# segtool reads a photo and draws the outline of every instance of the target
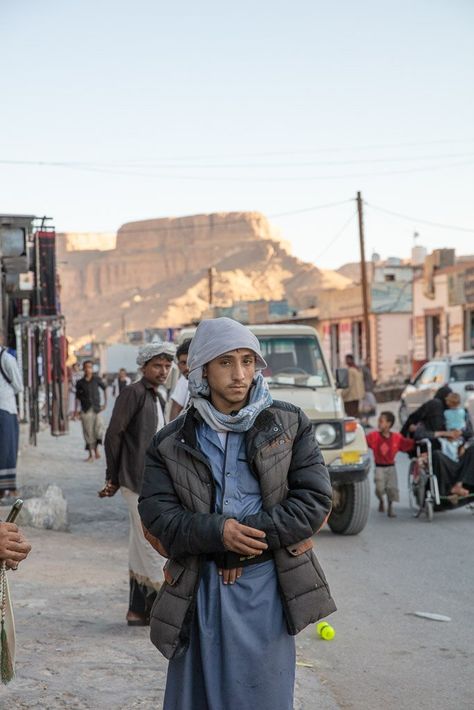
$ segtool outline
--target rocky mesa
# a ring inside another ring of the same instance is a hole
[[[113,342],[121,339],[122,332],[157,327],[177,327],[200,317],[209,306],[208,269],[213,267],[213,304],[226,307],[236,301],[265,299],[270,300],[287,299],[293,308],[305,308],[317,305],[318,293],[322,288],[345,288],[350,280],[334,272],[321,270],[292,256],[288,245],[280,239],[264,215],[257,212],[232,212],[173,218],[153,219],[127,223],[118,230],[115,240],[109,235],[58,233],[58,265],[61,283],[61,305],[68,322],[68,333],[78,343],[91,339]]]

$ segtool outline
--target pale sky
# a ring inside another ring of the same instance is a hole
[[[59,231],[114,231],[124,222],[148,218],[228,211],[257,210],[269,216],[298,212],[270,219],[298,257],[329,269],[359,258],[354,198],[359,189],[368,204],[410,217],[406,220],[366,207],[366,255],[376,250],[383,256],[408,256],[416,229],[420,243],[429,248],[452,246],[460,253],[474,253],[474,3],[470,0],[400,0],[397,4],[375,0],[323,2],[319,0],[240,0],[232,3],[219,1],[103,0],[0,0],[2,39],[0,78],[0,212],[50,215]],[[339,204],[314,211],[306,208],[334,203]]]

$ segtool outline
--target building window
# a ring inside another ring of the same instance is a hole
[[[426,359],[430,359],[442,354],[441,332],[440,323],[440,314],[427,316],[425,318],[425,323]]]
[[[331,324],[330,329],[330,351],[331,367],[333,371],[340,367],[340,351],[339,328],[339,324]]]
[[[363,358],[363,325],[362,321],[354,321],[352,324],[352,346],[351,344],[352,353],[356,362],[357,363],[361,363]]]
[[[474,350],[474,310],[467,310],[465,313],[465,330],[464,328],[465,336],[465,348],[468,350]]]

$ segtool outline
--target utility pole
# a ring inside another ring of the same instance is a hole
[[[212,308],[213,306],[213,297],[214,299],[213,288],[214,282],[215,268],[213,267],[209,267],[208,270],[208,289],[209,297],[208,295],[209,303],[209,307]]]
[[[370,360],[371,352],[371,346],[369,324],[368,286],[367,279],[367,275],[365,255],[364,230],[363,217],[363,202],[361,192],[357,192],[357,202],[359,229],[360,252],[361,270],[362,301],[363,305],[363,315],[365,335],[366,351],[366,358]],[[370,361],[371,368],[372,370],[372,364]]]

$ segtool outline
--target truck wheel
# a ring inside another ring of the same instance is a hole
[[[358,534],[365,526],[367,522],[370,508],[370,483],[368,477],[362,481],[343,484],[334,484],[333,497],[333,508],[328,523],[329,527],[334,533],[348,535]]]

